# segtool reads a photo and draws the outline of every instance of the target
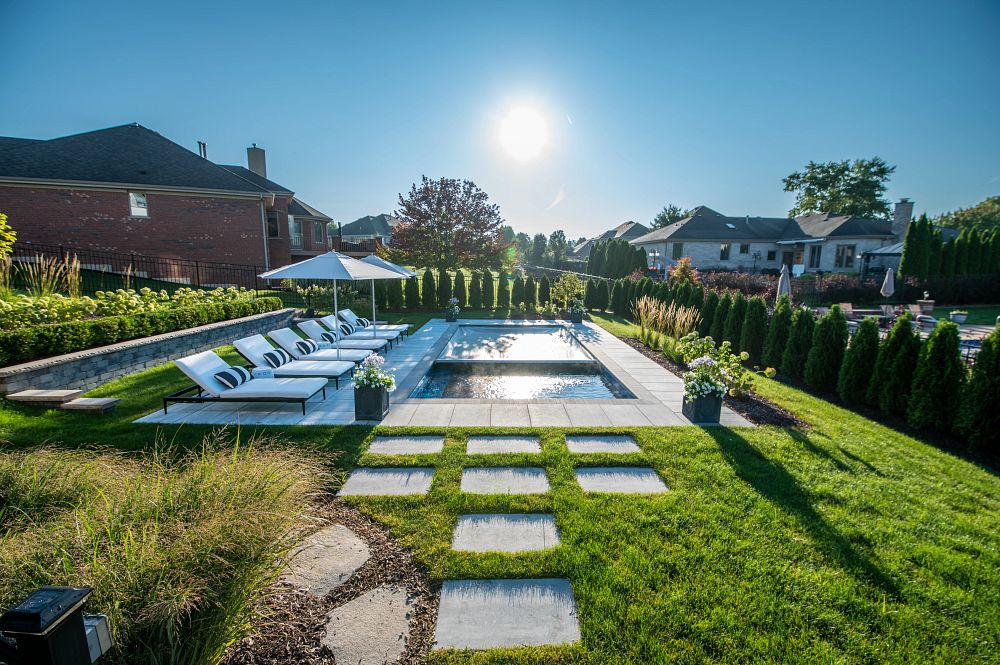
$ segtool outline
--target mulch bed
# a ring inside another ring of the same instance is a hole
[[[410,618],[410,631],[403,656],[396,662],[414,665],[423,661],[432,644],[438,604],[438,590],[428,583],[425,570],[416,560],[414,554],[397,544],[385,529],[356,509],[335,499],[322,504],[315,512],[323,525],[340,524],[349,528],[368,545],[372,556],[347,581],[322,599],[285,582],[277,582],[256,608],[256,629],[254,634],[232,645],[222,663],[227,665],[330,665],[335,663],[333,653],[321,643],[328,612],[384,584],[392,584],[406,588],[414,602]]]
[[[757,425],[768,425],[780,427],[788,427],[809,428],[808,424],[790,412],[756,394],[751,394],[744,398],[737,399],[727,395],[724,399],[724,405],[741,415],[751,422]],[[651,349],[635,338],[620,338],[626,343],[636,350],[657,363],[678,377],[683,375],[685,368],[658,352]]]

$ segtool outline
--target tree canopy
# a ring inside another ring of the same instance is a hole
[[[981,233],[996,228],[1000,228],[1000,196],[991,196],[974,206],[942,214],[935,219],[936,223],[942,226],[959,229],[965,229],[978,228]]]
[[[6,214],[0,213],[0,258],[11,252],[16,238],[16,233],[9,224]]]
[[[841,215],[851,215],[872,219],[891,219],[890,202],[884,198],[886,183],[896,168],[878,157],[866,160],[862,159],[818,163],[810,161],[803,171],[793,173],[783,179],[784,191],[796,193],[795,206],[788,212],[793,217],[825,212]]]
[[[496,262],[505,245],[503,222],[498,206],[489,202],[488,195],[471,181],[446,178],[432,180],[423,175],[421,182],[413,185],[407,197],[399,196],[399,210],[394,214],[402,221],[393,229],[392,244],[394,257],[412,265],[450,269],[458,267],[485,268]]]
[[[669,204],[662,209],[653,219],[650,224],[651,229],[659,229],[674,223],[683,219],[688,215],[690,211],[686,211],[673,204]]]

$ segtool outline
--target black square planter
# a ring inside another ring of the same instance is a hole
[[[691,399],[685,396],[682,405],[682,414],[694,423],[699,424],[719,423],[721,415],[722,401],[722,397],[702,397]]]
[[[387,414],[389,407],[389,394],[385,388],[355,387],[354,391],[355,413],[355,419],[363,421],[382,421]]]
[[[446,322],[455,322],[457,321],[457,317],[455,314],[451,313],[446,313]]]

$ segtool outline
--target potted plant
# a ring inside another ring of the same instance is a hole
[[[569,302],[569,308],[570,320],[574,323],[582,323],[585,310],[584,305],[582,300],[578,298],[572,298]]]
[[[728,388],[723,376],[722,367],[712,358],[706,355],[692,360],[688,365],[689,371],[683,374],[684,388],[684,396],[682,406],[682,414],[694,423],[716,423],[720,421],[723,397],[726,393]]]
[[[373,353],[365,358],[359,365],[354,375],[355,419],[363,421],[380,421],[387,415],[389,407],[389,400],[388,393],[395,390],[395,376],[382,370],[385,358]]]
[[[969,313],[965,310],[953,310],[950,314],[950,319],[954,322],[960,324],[964,323],[966,320]]]
[[[926,291],[923,294],[923,299],[917,300],[917,303],[920,307],[923,314],[931,316],[933,312],[935,304],[935,300],[930,299],[930,293]]]
[[[459,302],[457,298],[453,297],[448,300],[448,306],[445,311],[446,315],[446,321],[451,322],[455,322],[460,311]]]

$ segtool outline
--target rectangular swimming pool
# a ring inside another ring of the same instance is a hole
[[[620,399],[634,398],[633,394],[604,367],[579,341],[567,327],[556,325],[461,325],[447,342],[430,369],[410,395],[415,398],[485,399],[489,400],[570,399]]]

